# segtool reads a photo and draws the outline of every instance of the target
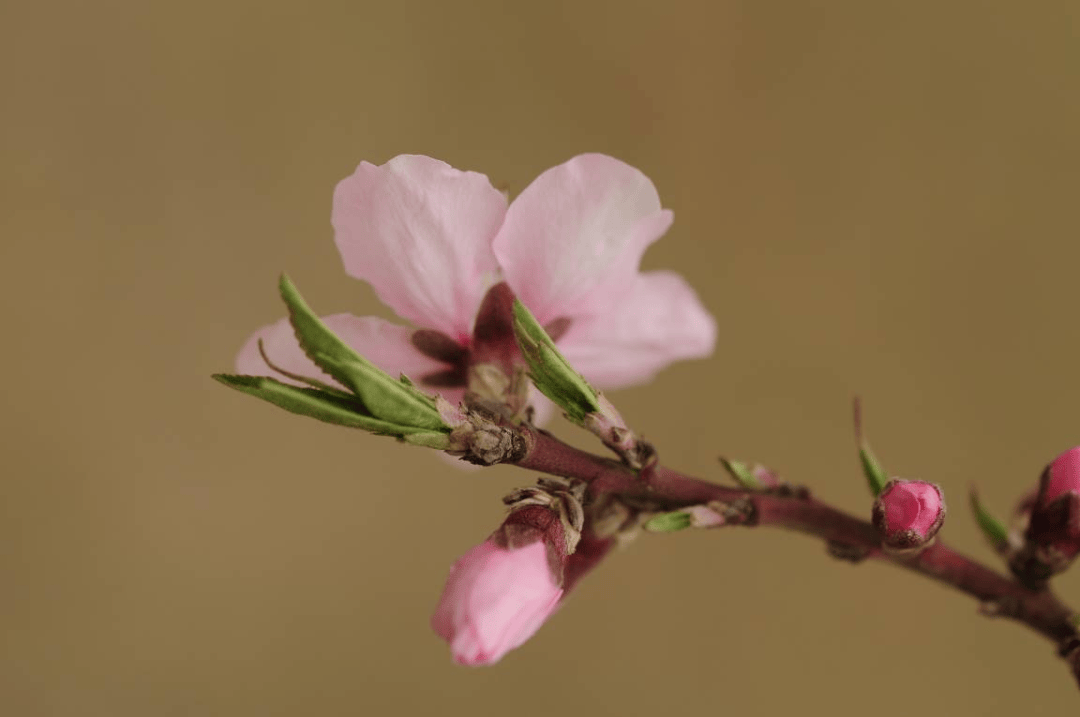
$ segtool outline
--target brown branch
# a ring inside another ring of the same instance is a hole
[[[939,542],[914,556],[895,556],[881,550],[881,540],[873,525],[810,497],[743,490],[709,483],[658,465],[641,477],[622,464],[569,446],[544,431],[534,430],[526,438],[527,454],[514,464],[530,470],[589,481],[591,495],[613,494],[632,502],[644,502],[664,510],[714,502],[748,506],[750,517],[743,525],[775,526],[819,537],[843,554],[884,560],[956,588],[980,601],[984,614],[1006,617],[1018,621],[1053,642],[1080,681],[1080,636],[1074,621],[1076,614],[1049,590],[1034,591]]]

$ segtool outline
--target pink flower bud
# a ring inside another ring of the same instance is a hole
[[[773,489],[780,488],[783,483],[774,471],[767,467],[759,464],[755,464],[752,469],[752,475],[764,489]]]
[[[1080,494],[1080,447],[1075,447],[1059,455],[1048,467],[1048,474],[1039,501],[1042,506],[1047,506],[1068,493]]]
[[[496,535],[470,550],[453,566],[431,622],[434,631],[449,642],[455,662],[468,665],[494,664],[509,651],[521,645],[533,635],[556,608],[563,593],[553,574],[547,545],[538,532],[534,542],[516,548],[502,546]]]
[[[935,536],[943,523],[945,512],[942,490],[936,485],[925,481],[894,479],[887,483],[875,502],[873,510],[873,522],[882,536],[885,547],[900,550],[924,548]]]
[[[1010,568],[1030,587],[1040,588],[1051,576],[1064,571],[1080,552],[1080,446],[1060,454],[1042,473],[1037,496],[1030,508],[1023,544],[1010,561]]]

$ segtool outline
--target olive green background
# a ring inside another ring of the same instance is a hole
[[[965,510],[965,489],[974,480],[1002,514],[1055,454],[1080,442],[1076,268],[1080,263],[1080,5],[1062,2],[209,2],[180,3],[80,2],[5,4],[0,12],[3,379],[0,383],[0,713],[17,717],[322,715],[1058,715],[1075,713],[1077,690],[1049,644],[1015,625],[981,617],[970,599],[882,564],[854,566],[829,560],[820,543],[779,531],[734,530],[642,537],[595,572],[532,641],[489,670],[456,667],[427,624],[450,563],[500,522],[502,493],[535,477],[510,468],[463,474],[421,450],[289,415],[212,383],[252,330],[281,316],[275,278],[287,269],[319,312],[391,315],[365,286],[344,276],[328,227],[332,187],[362,160],[380,163],[401,152],[430,154],[520,191],[538,172],[585,150],[611,153],[648,173],[677,221],[644,262],[682,272],[718,319],[721,339],[714,358],[670,367],[650,385],[616,393],[614,401],[671,465],[719,480],[718,455],[761,460],[851,512],[870,511],[851,440],[850,399],[863,395],[869,434],[890,472],[941,482],[951,505],[944,538],[993,563]],[[1080,576],[1058,580],[1062,594],[1080,603]]]

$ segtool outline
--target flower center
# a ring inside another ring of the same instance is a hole
[[[437,330],[421,329],[414,332],[411,338],[412,345],[424,355],[446,364],[446,368],[419,377],[421,384],[433,388],[460,388],[468,386],[469,372],[472,367],[482,364],[495,366],[509,378],[523,362],[514,334],[512,309],[514,296],[506,282],[500,282],[491,287],[485,295],[478,310],[472,336],[467,347],[453,338]],[[559,317],[546,324],[545,329],[556,342],[571,327],[572,319],[565,317]]]

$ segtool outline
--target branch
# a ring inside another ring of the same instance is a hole
[[[880,535],[870,522],[855,517],[808,496],[757,492],[727,487],[696,479],[661,466],[644,469],[639,476],[624,464],[571,447],[546,432],[533,429],[526,439],[527,453],[513,464],[519,467],[588,482],[593,497],[609,493],[632,502],[644,502],[665,510],[716,502],[738,507],[742,525],[774,526],[809,534],[825,540],[834,553],[858,559],[869,557],[886,561],[951,586],[979,600],[984,614],[1011,618],[1053,642],[1080,682],[1080,638],[1075,621],[1076,613],[1060,601],[1049,589],[1034,591],[939,542],[912,556],[899,556],[882,551]]]

